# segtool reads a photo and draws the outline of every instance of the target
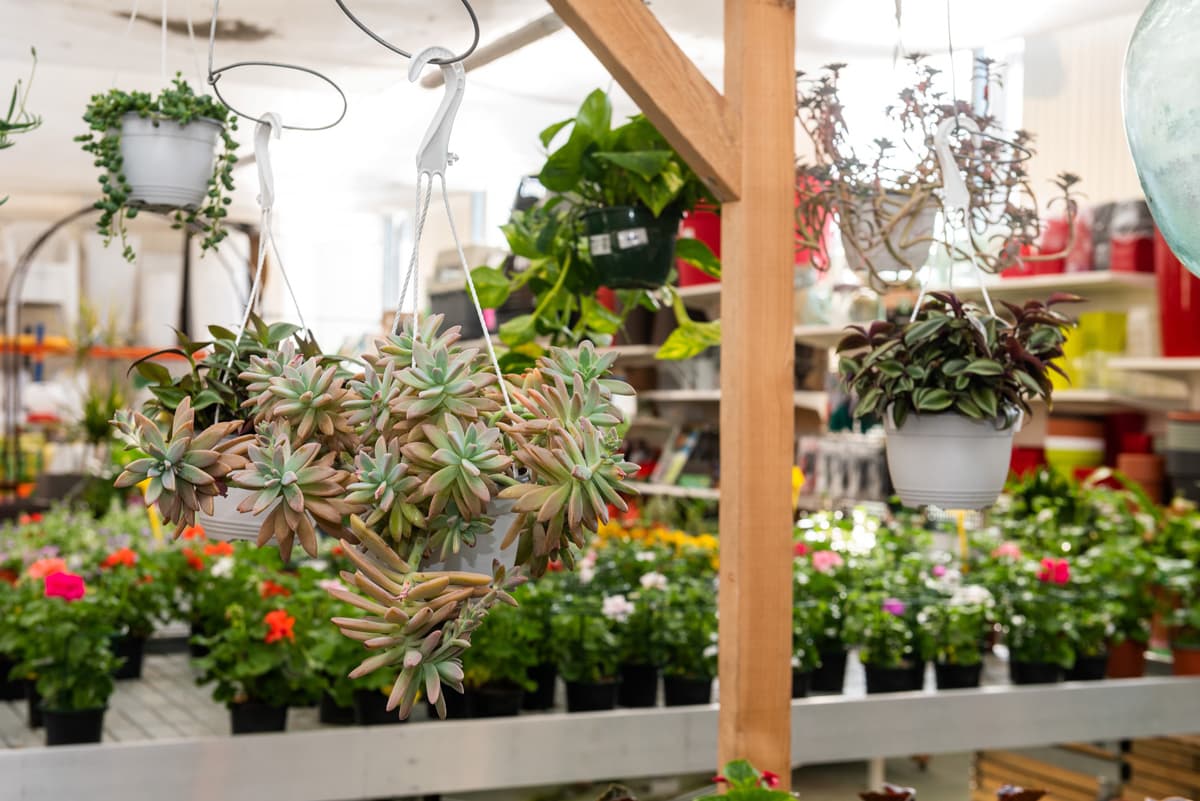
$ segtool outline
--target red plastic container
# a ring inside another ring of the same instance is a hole
[[[1110,269],[1115,272],[1130,272],[1151,273],[1155,272],[1155,243],[1152,237],[1123,236],[1112,238],[1110,244]]]
[[[1169,357],[1200,356],[1200,279],[1192,275],[1174,255],[1160,232],[1156,228],[1154,244],[1154,257],[1158,288],[1161,341],[1163,355]]]
[[[1020,477],[1037,470],[1046,463],[1044,449],[1032,447],[1013,447],[1010,465],[1010,473]]]
[[[721,251],[721,224],[719,215],[712,209],[700,207],[685,213],[680,224],[679,237],[696,239],[707,245],[719,259]],[[679,274],[679,286],[685,286],[716,283],[720,280],[710,276],[682,260],[677,260],[676,264]]]

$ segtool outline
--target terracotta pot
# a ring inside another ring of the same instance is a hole
[[[1172,673],[1177,676],[1200,676],[1200,647],[1175,645],[1172,649],[1173,663]]]
[[[1109,678],[1137,678],[1143,676],[1145,672],[1145,651],[1147,647],[1146,643],[1137,642],[1131,639],[1127,639],[1118,644],[1110,644],[1109,649],[1109,657],[1107,674]]]

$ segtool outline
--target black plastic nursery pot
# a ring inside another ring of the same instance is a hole
[[[1064,672],[1062,666],[1056,663],[1015,660],[1010,660],[1009,665],[1010,682],[1019,685],[1055,683],[1062,681]]]
[[[918,691],[923,688],[924,670],[924,662],[918,662],[911,665],[892,668],[887,668],[864,664],[866,683],[866,690],[868,694],[874,694],[913,691]]]
[[[1108,651],[1095,655],[1087,655],[1077,654],[1075,662],[1072,668],[1066,671],[1065,676],[1066,681],[1098,681],[1106,678],[1108,671]]]
[[[41,728],[44,724],[42,705],[42,699],[37,689],[35,680],[28,680],[25,684],[25,689],[27,705],[27,724],[29,728]]]
[[[471,699],[468,695],[442,686],[442,693],[446,710],[446,720],[459,720],[472,717]],[[441,720],[434,705],[426,701],[427,713],[430,720]]]
[[[939,690],[952,689],[975,688],[979,686],[983,666],[981,662],[971,665],[962,665],[942,663],[935,663],[935,673],[936,685]]]
[[[614,680],[603,682],[566,682],[567,712],[583,712],[615,709],[619,682]]]
[[[843,693],[847,659],[847,652],[844,650],[820,651],[821,665],[812,672],[809,688],[811,692]]]
[[[549,709],[554,706],[556,693],[557,679],[557,670],[553,662],[536,666],[528,671],[528,676],[536,685],[536,690],[524,693],[523,708],[532,711]]]
[[[102,741],[103,723],[106,707],[81,710],[61,710],[43,709],[45,726],[45,741],[47,746],[98,743]]]
[[[318,717],[320,724],[341,726],[354,724],[355,720],[354,709],[353,705],[345,706],[338,705],[332,696],[327,693],[323,693],[320,700]]]
[[[809,692],[812,676],[812,672],[793,669],[792,674],[791,696],[793,699],[807,697]]]
[[[209,648],[194,641],[194,638],[198,636],[204,636],[205,633],[201,624],[193,621],[190,626],[190,635],[188,645],[189,654],[191,658],[200,658],[208,654]]]
[[[288,707],[252,701],[229,704],[232,734],[236,735],[271,732],[280,732],[286,730]]]
[[[0,701],[13,701],[25,698],[26,690],[24,680],[8,678],[16,663],[7,657],[0,655]]]
[[[600,284],[612,288],[633,288],[654,289],[662,286],[667,280],[675,262],[675,245],[680,219],[674,211],[665,211],[656,219],[648,208],[641,206],[616,206],[590,210],[581,215],[591,260]]]
[[[358,689],[353,692],[352,708],[354,725],[369,726],[393,724],[401,723],[398,710],[387,711],[388,694],[377,690],[363,689]]]
[[[468,691],[468,706],[472,718],[485,718],[515,716],[520,713],[525,692],[520,687],[501,685],[485,685]]]
[[[640,665],[630,664],[620,667],[621,678],[618,694],[618,705],[631,708],[652,707],[657,704],[658,684],[658,668],[653,665]]]
[[[712,678],[699,678],[675,676],[664,676],[664,702],[666,706],[707,705],[711,703],[712,687]]]
[[[119,659],[119,665],[113,672],[113,678],[119,680],[138,679],[142,678],[144,655],[147,638],[139,635],[128,634],[113,638],[112,645],[114,655]]]

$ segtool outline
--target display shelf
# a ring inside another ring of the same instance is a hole
[[[677,292],[687,308],[706,313],[712,320],[719,316],[721,303],[721,283],[708,283],[677,288]]]
[[[1186,387],[1188,395],[1188,406],[1192,409],[1200,409],[1200,357],[1121,357],[1109,359],[1108,368],[1128,373],[1149,375],[1170,380]]]
[[[1181,397],[1141,396],[1101,389],[1068,388],[1057,390],[1053,394],[1053,411],[1058,412],[1085,414],[1105,414],[1130,410],[1151,411],[1167,411],[1186,408],[1188,399]]]
[[[1047,274],[1007,278],[991,278],[985,284],[991,297],[1012,302],[1033,299],[1044,300],[1053,292],[1066,292],[1080,295],[1088,301],[1114,303],[1124,306],[1155,302],[1157,283],[1154,274],[1129,272],[1091,271],[1085,272]],[[960,296],[976,298],[983,296],[980,286],[956,286],[952,288],[941,287],[937,291],[950,291]]]
[[[709,500],[714,501],[719,500],[720,492],[718,488],[704,487],[693,487],[676,485],[630,482],[644,496],[661,496],[691,499]]]
[[[717,762],[717,705],[568,714],[558,711],[497,719],[427,721],[421,709],[407,725],[377,727],[321,727],[313,710],[290,710],[288,733],[229,737],[227,712],[194,685],[184,656],[147,655],[145,680],[120,683],[107,713],[105,744],[51,749],[40,747],[41,733],[25,734],[22,703],[0,704],[0,730],[10,747],[0,750],[0,801],[58,801],[63,798],[86,798],[90,801],[158,801],[163,798],[286,799],[293,801],[318,801],[401,797],[708,772]],[[846,695],[793,700],[791,726],[793,766],[922,753],[932,754],[1188,733],[1195,730],[1195,700],[1200,690],[1200,678],[1149,677],[1141,679],[1018,687],[1002,683],[1003,663],[989,658],[982,689],[863,695],[861,667],[851,659]]]
[[[36,336],[29,334],[22,334],[16,337],[16,347],[19,353],[26,355],[57,355],[70,353],[72,349],[70,341],[66,337],[60,336],[46,336],[39,341]],[[0,336],[0,349],[6,350],[12,347],[12,341],[7,337]]]
[[[846,335],[846,325],[818,324],[807,324],[794,327],[794,336],[797,343],[819,349],[827,349],[836,347],[837,343]]]
[[[629,345],[620,345],[597,349],[601,353],[611,353],[617,356],[616,363],[623,367],[629,367],[648,366],[657,363],[656,354],[660,346],[649,344],[633,344]]]
[[[637,393],[640,401],[666,403],[720,403],[722,392],[718,389],[671,389],[669,390],[644,390]],[[820,391],[798,391],[793,393],[793,402],[796,408],[817,412],[823,419],[827,414],[829,397],[828,393]]]

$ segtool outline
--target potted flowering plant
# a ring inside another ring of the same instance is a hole
[[[760,771],[746,760],[735,760],[727,763],[713,781],[724,789],[723,796],[738,801],[788,801],[797,797],[783,790],[777,789],[781,783],[780,776],[770,771]]]
[[[620,657],[621,680],[618,702],[623,707],[652,707],[657,703],[659,670],[664,661],[661,620],[669,592],[669,583],[666,574],[651,570],[641,574],[636,588],[627,589],[626,596],[633,608],[615,627]]]
[[[1009,653],[1010,678],[1014,684],[1052,683],[1062,680],[1064,672],[1072,667],[1075,657],[1073,600],[1064,590],[1070,582],[1070,566],[1067,559],[1048,557],[1038,562],[1025,562],[1012,573],[1013,581],[1003,588],[1000,605],[1004,637]]]
[[[36,676],[36,688],[46,729],[46,744],[50,746],[101,742],[106,705],[114,687],[112,673],[118,662],[111,649],[111,640],[116,627],[115,606],[101,595],[89,593],[82,576],[59,570],[44,576],[42,597],[29,600],[20,612],[20,622],[26,632],[36,631],[38,636],[26,637],[22,645],[22,659],[15,669],[18,674]]]
[[[935,676],[938,689],[949,689],[975,687],[979,685],[982,666],[982,652],[981,645],[990,624],[995,602],[990,592],[980,584],[960,584],[923,608],[919,616],[919,621],[928,637],[928,647],[925,657],[935,661]]]
[[[558,648],[557,670],[566,683],[568,712],[614,709],[616,702],[619,654],[613,625],[632,611],[632,605],[622,596],[610,596],[603,599],[591,596],[574,596],[564,600],[551,619],[550,633]]]
[[[669,585],[663,604],[660,622],[664,653],[664,703],[669,706],[710,703],[712,683],[716,675],[717,657],[717,602],[715,589],[711,580],[700,578],[688,579],[679,577]]]
[[[528,582],[514,589],[513,596],[518,603],[517,611],[533,638],[529,649],[532,665],[526,672],[531,686],[524,694],[523,709],[536,711],[554,708],[557,685],[558,671],[557,664],[558,650],[551,636],[551,623],[560,585],[556,578],[561,573],[551,572],[536,580]]]
[[[798,660],[793,653],[793,691],[796,691],[796,661],[800,662],[800,672],[809,671],[808,690],[839,693],[843,690],[847,651],[842,639],[844,611],[846,600],[846,561],[837,551],[827,548],[819,548],[814,544],[798,541],[794,546],[793,570],[794,584],[794,649],[798,614],[802,617],[803,637],[811,643],[808,652]]]
[[[285,604],[249,602],[245,604],[233,603],[226,609],[224,625],[210,635],[200,638],[208,653],[193,662],[198,672],[197,684],[213,683],[213,699],[227,705],[230,711],[232,734],[241,734],[285,730],[288,706],[301,696],[314,695],[319,688],[319,678],[310,672],[295,633],[296,618],[289,613]]]
[[[1141,537],[1113,538],[1089,550],[1086,555],[1096,580],[1101,587],[1112,615],[1112,632],[1107,645],[1108,656],[1107,675],[1112,678],[1129,678],[1143,675],[1152,619],[1155,605],[1152,587],[1157,576],[1156,561],[1151,551],[1143,546],[1144,542]]]
[[[921,690],[924,682],[924,663],[921,658],[920,643],[909,617],[909,604],[880,590],[869,590],[850,596],[845,613],[844,636],[847,643],[858,646],[860,659],[865,668],[867,693],[880,693]]]
[[[314,621],[314,625],[304,627],[303,650],[308,662],[308,669],[320,677],[323,689],[319,705],[319,721],[329,725],[348,725],[356,722],[354,698],[357,683],[346,677],[361,662],[361,649],[357,643],[343,636],[333,624],[323,624],[335,617],[353,614],[353,607],[332,598],[325,589],[329,582],[340,584],[336,579],[323,578],[314,582],[297,597],[294,607],[298,616],[303,615],[303,619]]]
[[[215,248],[226,236],[224,222],[233,189],[232,173],[237,145],[231,134],[237,128],[236,117],[226,106],[208,95],[197,95],[178,73],[170,85],[156,97],[144,92],[125,92],[114,88],[92,96],[83,118],[89,131],[75,138],[101,169],[99,179],[104,197],[95,206],[102,212],[97,227],[107,242],[119,236],[125,257],[132,262],[135,255],[126,241],[126,222],[144,208],[173,210],[176,224],[198,225],[203,232],[202,248]],[[215,153],[219,141],[222,152]]]
[[[1060,356],[1070,320],[1052,307],[1078,298],[1057,293],[1045,304],[1031,300],[1021,307],[1006,303],[1012,322],[987,314],[947,292],[934,292],[911,322],[903,325],[879,321],[868,327],[852,326],[838,345],[840,374],[848,389],[858,396],[855,417],[882,414],[887,437],[887,459],[892,480],[903,503],[912,506],[931,504],[954,509],[978,509],[992,504],[1004,485],[1011,456],[1011,440],[1023,414],[1032,415],[1031,399],[1051,400],[1050,371],[1063,372],[1053,361]]]
[[[475,632],[472,641],[472,647],[463,655],[464,684],[467,690],[468,709],[471,716],[480,718],[518,715],[523,705],[525,691],[537,689],[529,677],[529,671],[536,666],[537,657],[533,645],[539,632],[518,609],[506,605],[493,610]]]

